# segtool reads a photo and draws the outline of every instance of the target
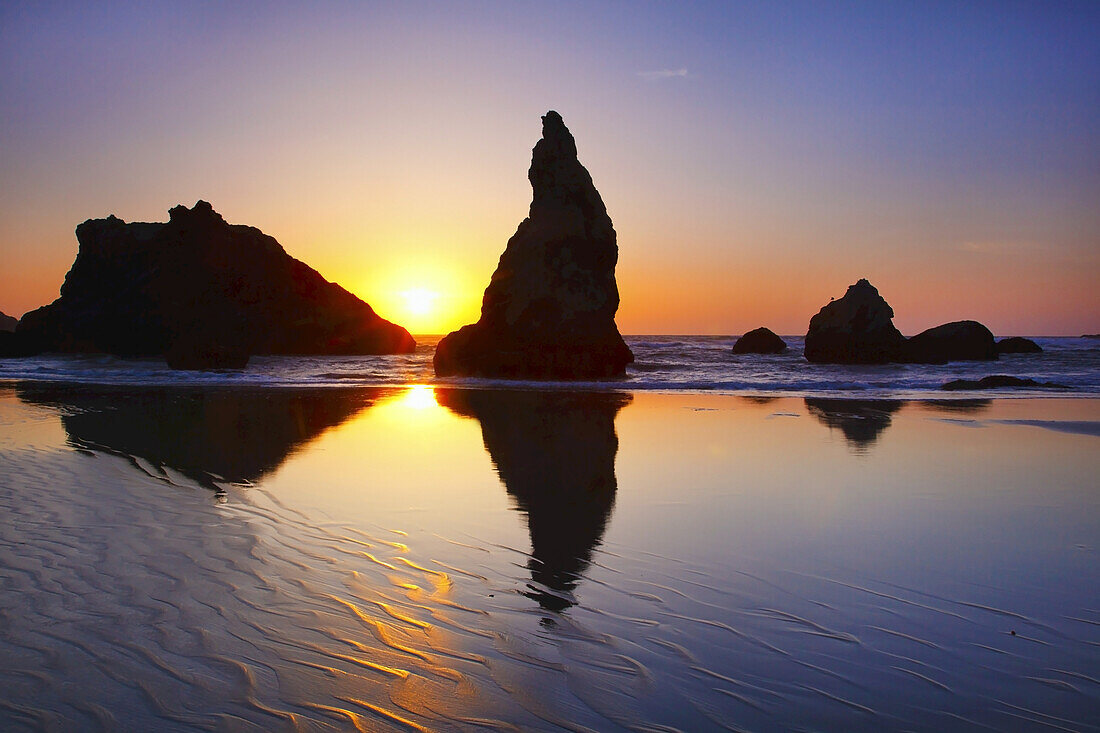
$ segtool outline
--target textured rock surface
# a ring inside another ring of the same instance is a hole
[[[1022,378],[1004,375],[992,375],[976,380],[954,380],[941,386],[942,390],[953,391],[1004,388],[1039,387],[1063,389],[1069,389],[1064,385],[1051,382],[1041,382],[1028,378]]]
[[[761,327],[746,333],[739,338],[732,348],[733,354],[744,354],[748,353],[761,354],[772,354],[784,352],[787,347],[786,343],[777,335],[769,329]]]
[[[924,363],[939,364],[961,360],[984,361],[997,359],[997,349],[995,340],[988,328],[978,322],[969,320],[949,323],[929,329],[913,337],[906,342],[899,360],[914,363]]]
[[[1044,350],[1035,342],[1029,339],[1021,337],[1009,337],[997,342],[997,354],[1041,353]]]
[[[19,319],[0,312],[0,332],[14,332]]]
[[[619,299],[614,273],[618,252],[614,228],[589,174],[578,160],[574,139],[556,111],[543,116],[543,136],[534,149],[528,176],[534,192],[529,214],[512,236],[485,291],[480,320],[444,337],[437,346],[433,364],[438,375],[473,375],[510,378],[576,379],[620,375],[633,357],[613,322]]]
[[[191,210],[179,205],[171,210],[169,223],[126,223],[115,217],[86,221],[77,227],[79,253],[55,302],[25,315],[17,330],[45,350],[106,352],[122,356],[152,356],[200,345],[201,349],[258,354],[370,354],[411,352],[416,345],[406,330],[377,316],[366,303],[287,254],[275,239],[252,227],[228,224],[206,202],[200,201]]]
[[[826,304],[810,321],[805,341],[805,356],[808,361],[821,363],[887,363],[897,359],[905,339],[892,323],[893,310],[866,279],[862,279],[849,287],[844,297]]]

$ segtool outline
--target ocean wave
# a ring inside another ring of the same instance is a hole
[[[1095,340],[1072,338],[1038,338],[1045,352],[1034,355],[1008,355],[995,362],[958,362],[946,365],[820,365],[807,363],[802,355],[802,337],[788,337],[789,351],[776,355],[732,355],[732,339],[721,337],[645,337],[626,338],[636,357],[622,378],[573,382],[520,381],[467,378],[436,378],[432,367],[433,341],[422,342],[415,353],[406,355],[320,357],[256,356],[244,371],[177,372],[158,359],[124,360],[104,355],[49,355],[31,358],[0,360],[0,381],[45,381],[65,383],[164,386],[331,387],[362,386],[394,386],[421,384],[485,388],[558,389],[606,391],[696,391],[807,396],[860,392],[880,397],[938,395],[942,384],[957,379],[976,379],[996,373],[1066,385],[1070,389],[1056,392],[1040,389],[995,393],[1006,396],[1100,396],[1100,347]]]

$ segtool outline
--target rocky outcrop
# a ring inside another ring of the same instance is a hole
[[[127,223],[115,217],[87,221],[77,227],[79,253],[61,288],[61,298],[23,317],[17,331],[48,351],[104,352],[122,356],[146,356],[207,351],[224,354],[372,354],[412,352],[416,345],[406,330],[379,317],[366,303],[286,253],[276,240],[253,227],[229,224],[203,200],[190,209],[180,205],[171,210],[168,223]]]
[[[760,327],[744,334],[737,340],[732,348],[732,354],[772,354],[781,353],[786,350],[787,345],[780,337],[770,330],[764,327]]]
[[[0,332],[15,332],[19,319],[0,312]]]
[[[0,358],[18,358],[32,356],[42,352],[34,341],[20,334],[7,331],[0,331]]]
[[[976,380],[967,380],[961,379],[948,382],[942,385],[940,389],[949,391],[994,389],[1001,388],[1018,388],[1037,387],[1063,389],[1069,389],[1066,385],[1050,382],[1041,382],[1028,378],[1022,378],[1004,375],[992,375]]]
[[[1044,350],[1035,342],[1029,339],[1021,337],[1011,337],[1000,340],[996,345],[998,354],[1017,354],[1040,353]]]
[[[437,346],[433,364],[437,375],[471,375],[487,377],[569,379],[609,377],[622,374],[633,358],[613,320],[620,301],[614,275],[618,253],[615,230],[588,172],[578,160],[574,139],[557,112],[549,111],[543,118],[543,136],[534,148],[528,176],[534,192],[529,214],[511,238],[484,293],[480,320],[444,337]]]
[[[931,328],[911,338],[905,343],[899,360],[910,363],[941,364],[959,360],[980,361],[996,360],[999,355],[993,334],[983,325],[975,321],[967,321],[954,322]]]
[[[176,370],[215,370],[224,369],[239,370],[245,368],[250,358],[248,350],[241,344],[203,334],[187,334],[176,339],[169,347],[164,357],[169,367]]]
[[[862,279],[849,287],[844,297],[826,305],[811,319],[805,341],[805,356],[808,361],[820,363],[885,363],[897,360],[905,339],[892,323],[893,310],[866,279]]]

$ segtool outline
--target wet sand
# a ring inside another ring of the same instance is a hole
[[[1095,729],[1100,700],[1100,400],[853,401],[699,395],[472,392],[426,388],[353,390],[121,389],[27,384],[0,388],[0,727],[7,729],[445,730],[466,728],[616,730],[663,726],[684,730]]]

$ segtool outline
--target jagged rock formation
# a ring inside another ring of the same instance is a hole
[[[1042,353],[1043,349],[1035,342],[1029,339],[1022,337],[1008,337],[997,342],[997,350],[998,354],[1013,354]]]
[[[15,332],[19,319],[0,312],[0,332]]]
[[[899,360],[911,363],[942,364],[958,360],[981,361],[996,360],[999,355],[993,334],[983,325],[975,321],[966,320],[949,323],[929,329],[907,340],[903,348]]]
[[[820,363],[887,363],[897,359],[905,339],[892,323],[893,310],[866,279],[862,279],[848,288],[843,298],[828,303],[811,319],[805,341],[805,356],[808,361]]]
[[[227,224],[207,202],[199,201],[192,209],[173,207],[169,223],[129,223],[114,217],[86,221],[76,228],[80,249],[56,302],[23,316],[17,332],[48,351],[105,352],[122,356],[160,356],[170,351],[257,354],[370,354],[411,352],[416,346],[408,331],[379,317],[366,303],[286,253],[275,239],[250,226]]]
[[[786,343],[777,335],[768,328],[760,327],[744,334],[737,340],[732,348],[732,354],[772,354],[781,353],[787,349]]]
[[[444,337],[438,344],[433,363],[437,375],[471,375],[492,377],[570,379],[608,377],[622,374],[633,356],[613,323],[619,300],[614,274],[618,252],[614,228],[589,173],[578,160],[574,139],[556,111],[543,116],[543,136],[534,149],[528,176],[534,192],[530,212],[509,241],[484,295],[480,320]]]

